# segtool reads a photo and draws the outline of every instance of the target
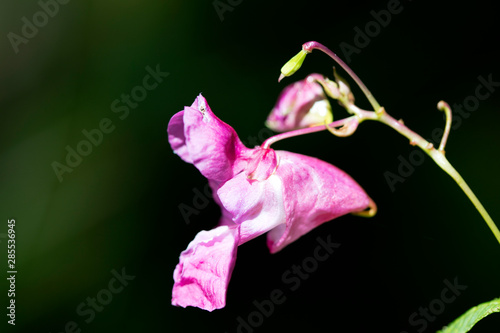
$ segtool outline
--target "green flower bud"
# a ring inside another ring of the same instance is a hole
[[[292,75],[301,67],[304,60],[307,54],[307,52],[303,50],[301,50],[301,51],[287,62],[281,69],[281,74],[279,80],[280,81],[285,77],[291,76]]]

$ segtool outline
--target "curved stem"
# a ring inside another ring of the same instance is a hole
[[[500,243],[500,231],[481,203],[461,176],[445,157],[444,150],[435,149],[432,143],[429,142],[413,131],[404,125],[403,121],[398,121],[388,114],[384,108],[379,108],[377,112],[363,110],[350,103],[349,110],[356,115],[333,122],[327,125],[323,125],[296,130],[279,134],[268,139],[260,147],[267,149],[272,144],[283,139],[301,135],[311,133],[327,130],[327,126],[332,127],[347,126],[354,121],[360,123],[365,120],[369,120],[378,121],[387,125],[410,140],[410,144],[415,145],[419,147],[434,160],[437,165],[452,177],[471,201],[483,218],[499,243]]]
[[[359,120],[358,117],[354,116],[355,117],[350,117],[350,120],[345,122],[339,129],[335,128],[335,126],[332,126],[325,121],[325,125],[327,130],[334,135],[340,137],[346,137],[352,135],[356,130],[359,124]]]
[[[500,243],[500,231],[481,203],[461,176],[445,157],[444,150],[436,150],[431,143],[424,139],[419,135],[408,128],[401,122],[396,120],[392,117],[382,108],[380,112],[374,113],[370,111],[362,110],[354,106],[352,106],[358,114],[362,114],[364,119],[379,121],[391,127],[410,140],[410,144],[418,146],[434,160],[436,164],[453,178],[470,200],[483,218],[499,243]],[[368,114],[376,114],[377,116],[371,116]],[[446,144],[445,136],[443,136],[444,140]],[[442,146],[444,146],[442,140]],[[445,135],[447,136],[446,130]]]
[[[433,150],[433,154],[429,154],[440,167],[453,178],[474,205],[481,215],[493,233],[499,243],[500,243],[500,232],[498,228],[484,207],[462,177],[439,150]]]
[[[447,173],[451,176],[469,198],[481,215],[500,244],[500,232],[495,224],[483,206],[461,176],[446,159],[444,150],[449,134],[451,126],[451,110],[448,104],[443,101],[438,102],[438,109],[444,111],[446,115],[446,123],[444,133],[439,148],[436,150],[432,144],[413,131],[406,127],[402,121],[398,121],[391,117],[377,101],[361,80],[344,61],[328,48],[318,42],[310,41],[302,45],[302,51],[300,61],[292,61],[291,65],[293,68],[284,73],[282,68],[282,77],[291,75],[299,68],[307,53],[311,53],[313,49],[319,49],[328,55],[346,71],[358,85],[366,96],[373,108],[375,112],[360,109],[350,102],[339,100],[344,107],[354,116],[326,125],[307,128],[280,134],[270,138],[262,144],[262,148],[269,148],[272,143],[286,138],[309,133],[321,131],[327,129],[335,135],[343,134],[344,131],[332,130],[329,126],[337,127],[342,125],[347,135],[352,134],[356,129],[358,124],[365,120],[373,120],[381,122],[391,127],[399,133],[409,139],[411,145],[415,145],[419,147],[426,153]]]
[[[450,106],[445,102],[444,101],[440,101],[437,106],[439,110],[444,111],[446,116],[446,121],[445,130],[443,134],[441,142],[438,150],[444,152],[445,145],[446,145],[449,134],[450,132],[452,119],[452,114]]]
[[[320,50],[328,55],[344,69],[352,78],[361,89],[367,98],[374,109],[375,110],[380,109],[380,105],[369,90],[361,80],[347,64],[332,51],[325,46],[320,43],[313,41],[303,44],[303,50],[309,53],[314,49]]]
[[[271,144],[284,139],[302,135],[317,132],[323,131],[327,129],[326,126],[336,127],[341,126],[347,123],[352,120],[356,116],[350,116],[352,117],[345,118],[341,120],[335,121],[327,125],[320,125],[291,131],[278,134],[269,138],[262,143],[261,147],[264,149],[270,148]]]

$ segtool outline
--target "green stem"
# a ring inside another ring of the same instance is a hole
[[[433,154],[429,154],[440,167],[453,178],[474,205],[481,215],[496,238],[500,244],[500,232],[498,228],[484,207],[465,181],[461,176],[440,151],[434,149]],[[431,155],[436,155],[436,158]]]
[[[419,147],[433,159],[436,163],[440,167],[453,178],[477,209],[500,244],[500,232],[495,224],[481,203],[461,176],[453,167],[446,158],[444,149],[449,135],[451,124],[451,110],[447,103],[442,101],[438,104],[438,108],[446,113],[446,124],[444,133],[439,148],[435,149],[433,144],[424,139],[419,135],[406,127],[402,121],[398,121],[391,117],[377,101],[369,90],[361,80],[346,63],[341,60],[336,54],[322,44],[313,41],[302,44],[302,49],[305,54],[300,53],[300,61],[296,60],[297,55],[285,65],[293,69],[286,71],[279,77],[289,76],[299,69],[307,53],[311,53],[314,48],[322,51],[328,55],[344,69],[349,74],[362,90],[372,106],[375,112],[360,109],[346,100],[338,100],[354,116],[335,122],[325,126],[320,126],[284,133],[270,138],[263,143],[262,147],[269,148],[272,143],[290,137],[320,131],[327,129],[335,135],[340,136],[347,136],[352,134],[356,129],[358,124],[365,120],[372,120],[381,122],[391,127],[399,133],[409,139],[411,145],[415,145]],[[339,131],[328,127],[344,126]],[[325,89],[329,89],[326,85],[322,84]]]
[[[356,120],[360,123],[365,120],[378,121],[385,124],[410,140],[410,144],[418,146],[433,159],[438,166],[451,176],[467,196],[481,215],[500,244],[500,232],[489,214],[462,177],[450,163],[445,156],[444,150],[434,148],[433,144],[424,139],[404,125],[402,121],[398,121],[391,116],[382,108],[377,112],[363,110],[352,104],[348,106],[350,110],[355,115],[344,119],[333,122],[327,125],[323,125],[291,131],[279,134],[267,139],[260,147],[267,149],[274,143],[284,139],[297,136],[321,131],[329,129],[333,134],[338,135],[336,131],[332,131],[331,128],[348,125]]]
[[[363,120],[373,120],[381,122],[395,129],[396,131],[410,140],[410,144],[418,146],[434,160],[437,165],[453,178],[470,200],[481,215],[499,243],[500,243],[500,231],[484,207],[462,177],[450,163],[445,156],[444,149],[444,145],[440,145],[440,149],[435,149],[432,144],[404,125],[402,121],[397,121],[392,117],[382,108],[377,112],[362,110],[352,104],[350,106],[351,111],[361,117],[360,122]]]
[[[374,109],[375,110],[381,109],[379,104],[370,91],[362,81],[346,63],[332,51],[328,48],[320,43],[313,41],[311,41],[303,44],[303,50],[309,53],[314,49],[320,50],[329,56],[343,68],[347,72],[360,88],[363,92],[367,98]]]
[[[304,128],[296,130],[286,132],[275,135],[265,140],[260,146],[264,149],[269,149],[271,145],[275,143],[284,139],[298,136],[326,130],[327,126],[325,125],[319,125],[317,126]],[[332,122],[328,126],[335,127],[342,126],[356,118],[356,116],[353,116],[346,118]]]

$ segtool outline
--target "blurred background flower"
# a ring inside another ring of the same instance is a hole
[[[306,79],[298,81],[289,85],[283,89],[278,98],[276,104],[267,118],[266,123],[267,127],[278,132],[284,132],[311,126],[327,124],[333,121],[333,117],[330,104],[324,92],[321,84],[315,81],[317,80],[323,82],[327,79],[321,75],[317,74],[311,74]],[[334,91],[338,91],[336,84],[332,82]]]

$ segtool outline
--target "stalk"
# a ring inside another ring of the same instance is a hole
[[[418,134],[410,129],[401,121],[396,120],[385,111],[380,105],[359,77],[354,73],[350,67],[333,52],[323,45],[314,41],[305,43],[302,47],[303,53],[299,61],[292,59],[287,65],[280,78],[291,75],[297,71],[301,66],[306,54],[311,53],[314,48],[322,51],[328,55],[344,69],[352,78],[361,89],[373,107],[374,111],[362,110],[344,98],[338,100],[353,116],[324,125],[301,129],[280,134],[266,140],[262,145],[263,148],[269,148],[271,144],[283,139],[300,135],[327,130],[338,136],[347,136],[352,134],[357,129],[357,125],[366,120],[378,121],[392,128],[409,140],[411,145],[420,147],[443,170],[456,182],[478,211],[485,221],[500,245],[500,231],[484,207],[468,185],[458,172],[445,157],[445,147],[450,132],[452,112],[448,104],[443,101],[438,102],[438,109],[445,112],[446,116],[446,123],[444,133],[438,149]],[[345,126],[344,131],[334,129],[340,126]],[[293,70],[285,70],[293,67]],[[325,85],[322,86],[327,89]]]

